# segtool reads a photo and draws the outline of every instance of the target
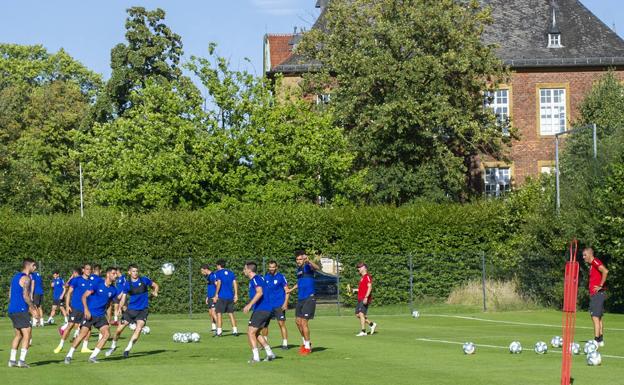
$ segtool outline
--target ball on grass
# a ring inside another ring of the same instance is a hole
[[[143,327],[141,331],[142,334],[150,334],[151,330],[149,326],[148,327],[147,325]]]
[[[551,346],[554,348],[559,348],[563,346],[563,339],[559,336],[554,336],[551,340]]]
[[[597,366],[601,365],[601,355],[598,351],[594,351],[588,354],[586,359],[589,366]]]
[[[520,354],[522,351],[522,346],[520,342],[518,341],[513,341],[509,346],[509,350],[511,354]]]
[[[548,349],[548,347],[546,343],[542,341],[538,341],[535,345],[534,349],[535,353],[539,354],[543,354],[547,353]]]
[[[476,347],[474,343],[470,342],[465,342],[462,347],[464,354],[469,355],[474,354],[476,350]]]
[[[585,343],[583,351],[584,351],[584,353],[588,355],[598,350],[598,345],[595,340],[590,340]]]
[[[420,316],[420,315],[419,311],[415,310],[412,313],[412,317],[415,318],[419,318]]]

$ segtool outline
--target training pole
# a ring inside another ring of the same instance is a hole
[[[570,244],[569,254],[569,259],[565,266],[564,289],[563,320],[562,322],[563,334],[562,360],[561,381],[561,385],[571,385],[571,372],[572,358],[571,345],[574,340],[578,286],[579,264],[576,259],[578,248],[578,243],[575,238]]]

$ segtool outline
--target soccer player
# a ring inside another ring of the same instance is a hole
[[[90,280],[92,284],[95,284],[100,282],[104,280],[101,276],[101,269],[102,271],[101,265],[97,264],[94,264],[92,269],[92,273],[89,277]]]
[[[594,327],[594,339],[600,347],[604,347],[603,330],[603,324],[604,304],[606,297],[606,290],[605,285],[608,274],[608,270],[600,260],[594,256],[594,252],[592,248],[588,247],[583,250],[583,258],[586,263],[590,265],[589,272],[589,282],[590,304],[589,308],[590,314]]]
[[[298,302],[296,308],[296,324],[303,340],[303,345],[300,347],[299,354],[304,356],[309,355],[312,351],[310,337],[309,320],[313,319],[316,306],[315,292],[314,273],[320,268],[314,262],[310,261],[304,249],[295,251],[296,258],[297,270],[297,282],[287,293],[298,290]]]
[[[232,333],[234,336],[238,336],[236,321],[233,314],[234,310],[234,305],[238,300],[238,283],[235,274],[230,270],[226,269],[226,264],[224,260],[219,260],[216,265],[216,283],[215,294],[213,298],[217,319],[217,331],[215,336],[220,337],[222,334],[222,329],[223,313],[228,313],[232,326]]]
[[[288,283],[284,275],[278,271],[278,263],[272,259],[268,265],[268,273],[263,277],[266,285],[266,291],[265,295],[268,295],[272,310],[272,319],[276,319],[281,332],[282,340],[281,348],[284,350],[288,350],[288,334],[286,326],[286,311],[288,308],[289,294],[286,293],[289,290]],[[268,341],[268,335],[269,329],[266,327],[262,329],[262,334]]]
[[[30,275],[34,270],[35,261],[29,258],[25,258],[22,263],[22,268],[21,272],[15,274],[12,279],[9,291],[9,300],[8,313],[13,325],[15,331],[15,335],[12,342],[8,367],[15,367],[26,368],[30,367],[25,363],[27,353],[31,342],[32,328],[30,321],[29,312],[34,316],[36,310],[31,298],[31,282]],[[17,359],[17,350],[21,343],[22,348],[20,352],[19,361]]]
[[[96,327],[102,336],[98,341],[96,346],[88,359],[90,363],[98,363],[97,356],[107,341],[110,335],[109,324],[106,315],[106,307],[113,298],[119,295],[114,285],[116,277],[116,270],[111,267],[106,270],[105,278],[95,281],[83,295],[81,299],[84,310],[84,317],[82,322],[79,336],[74,341],[64,361],[65,364],[70,364],[75,350],[83,339],[88,337],[92,327]]]
[[[266,292],[265,282],[263,278],[257,274],[257,264],[254,262],[246,262],[243,272],[250,280],[249,285],[249,294],[250,302],[242,309],[245,314],[252,310],[253,312],[249,321],[248,328],[248,339],[252,352],[252,358],[248,363],[253,363],[260,362],[258,343],[262,346],[266,353],[265,361],[271,361],[276,358],[265,338],[260,332],[262,329],[267,327],[271,318],[271,304]]]
[[[367,314],[368,308],[372,299],[372,277],[368,274],[367,265],[361,262],[356,265],[361,277],[358,288],[358,302],[355,309],[355,315],[360,321],[361,331],[355,336],[366,336],[366,325],[370,326],[370,334],[373,335],[377,326],[377,324],[367,318]]]
[[[131,264],[128,269],[130,277],[125,283],[122,289],[123,294],[119,305],[123,307],[129,295],[130,297],[127,310],[123,313],[122,323],[118,326],[114,335],[111,347],[105,354],[108,357],[116,350],[119,337],[127,325],[131,323],[135,323],[136,327],[123,354],[123,358],[128,358],[130,351],[141,335],[141,331],[146,324],[148,316],[149,300],[149,289],[151,288],[153,297],[158,297],[159,285],[145,276],[140,276],[137,265]]]
[[[205,264],[201,266],[201,273],[205,278],[207,282],[207,286],[206,305],[208,305],[208,310],[211,321],[211,331],[216,334],[217,328],[217,318],[215,310],[215,303],[213,300],[216,290],[216,276],[215,272],[211,271],[209,265]]]
[[[56,314],[57,309],[59,309],[63,315],[65,324],[68,322],[68,315],[65,309],[64,295],[66,290],[64,280],[60,276],[58,269],[53,272],[53,279],[51,283],[51,287],[53,290],[53,303],[49,317],[46,324],[51,324],[54,322],[54,318]]]
[[[120,305],[120,296],[115,296],[113,300],[113,320],[112,325],[118,326],[121,315],[124,310]],[[119,292],[121,292],[123,287],[126,282],[126,276],[121,273],[121,268],[120,270],[117,266],[116,271],[116,281],[115,285]]]
[[[84,314],[84,307],[82,301],[82,297],[85,291],[89,289],[90,285],[90,276],[92,272],[92,265],[87,263],[81,267],[82,274],[71,279],[68,283],[69,286],[66,295],[65,300],[67,309],[66,310],[69,314],[69,324],[63,332],[58,346],[54,349],[54,353],[57,354],[62,350],[65,342],[73,328],[76,327],[78,331],[83,320]],[[89,353],[93,352],[88,348],[88,337],[83,342],[81,353]]]
[[[36,310],[34,314],[32,319],[32,323],[33,327],[44,326],[42,305],[44,292],[43,285],[43,281],[41,276],[37,271],[37,265],[35,262],[34,270],[30,275],[31,280],[32,300]]]

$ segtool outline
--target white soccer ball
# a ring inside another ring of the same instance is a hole
[[[187,343],[189,342],[189,338],[188,338],[187,334],[182,334],[181,339],[180,337],[180,342],[183,343]]]
[[[546,343],[542,341],[540,341],[536,343],[534,349],[535,353],[539,354],[543,354],[547,353],[548,349],[548,347]]]
[[[590,340],[585,343],[584,348],[583,350],[585,354],[589,355],[590,353],[595,352],[598,350],[598,345],[595,340]]]
[[[589,366],[597,366],[601,365],[601,355],[598,351],[594,351],[588,354],[586,359]]]
[[[191,336],[190,340],[195,343],[198,343],[200,340],[200,335],[197,333],[195,332],[191,334]]]
[[[180,342],[181,336],[181,334],[179,333],[174,333],[173,336],[173,341],[176,342]]]
[[[513,341],[509,346],[509,350],[511,354],[520,354],[522,351],[522,346],[520,342],[518,341]]]
[[[420,314],[419,311],[415,310],[412,313],[412,317],[415,318],[419,318]]]
[[[551,340],[551,346],[554,348],[561,348],[563,345],[563,339],[559,336],[554,336]]]
[[[579,355],[581,350],[579,344],[575,342],[573,342],[572,344],[571,342],[570,350],[573,355]]]
[[[142,334],[150,334],[151,330],[149,326],[148,327],[147,325],[143,327],[141,331]]]
[[[470,342],[467,342],[463,344],[462,348],[464,353],[468,355],[474,354],[476,350],[476,347],[474,343]]]
[[[131,323],[128,325],[129,329],[134,330],[132,331],[136,330],[136,325],[135,323]]]
[[[169,276],[173,274],[175,270],[175,266],[171,263],[164,263],[161,268],[163,274]]]

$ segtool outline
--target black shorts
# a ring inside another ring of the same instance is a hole
[[[358,302],[355,308],[355,313],[356,315],[360,313],[366,315],[368,310],[368,304],[364,304],[363,301],[358,301]]]
[[[268,327],[269,323],[270,323],[271,317],[272,312],[268,311],[254,311],[252,314],[248,324],[250,326],[258,329]]]
[[[58,306],[64,307],[65,305],[65,303],[64,298],[60,298],[58,299],[54,299],[53,301],[53,305]]]
[[[81,327],[85,327],[90,329],[93,327],[99,329],[104,326],[108,326],[108,321],[106,317],[104,316],[100,316],[102,317],[93,317],[89,320],[85,319],[84,318],[81,324]]]
[[[208,304],[207,304],[209,309],[215,309],[216,304],[213,300],[212,298],[208,298]]]
[[[280,307],[276,307],[278,308],[274,308],[271,313],[271,319],[274,319],[280,321],[285,321],[286,319],[286,312]]]
[[[84,319],[84,313],[80,311],[74,310],[72,308],[72,310],[69,317],[69,322],[72,323],[81,324]]]
[[[234,311],[234,305],[233,300],[218,298],[216,303],[215,305],[215,309],[217,313],[233,313]]]
[[[314,318],[315,311],[316,305],[316,300],[313,296],[307,298],[303,300],[299,300],[296,306],[296,317],[310,320]]]
[[[599,292],[591,296],[590,299],[589,311],[591,316],[599,318],[603,316],[604,312],[604,304],[606,297],[606,293],[603,291],[599,291]]]
[[[43,301],[43,294],[33,294],[33,304],[38,307],[40,307]]]
[[[30,316],[29,312],[20,312],[16,313],[10,313],[9,316],[12,322],[15,329],[22,329],[31,328],[30,317]]]
[[[128,322],[129,323],[135,323],[140,320],[146,322],[147,322],[148,314],[148,309],[139,310],[135,310],[127,309],[123,314],[122,318],[123,320]]]

